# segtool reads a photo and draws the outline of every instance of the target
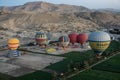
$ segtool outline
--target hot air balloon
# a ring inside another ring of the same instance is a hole
[[[8,40],[8,49],[9,47],[8,57],[12,58],[10,57],[16,57],[20,56],[20,54],[18,50],[17,49],[19,45],[20,42],[19,41],[17,38],[12,38]]]
[[[73,34],[69,34],[69,38],[71,43],[74,45],[77,41],[77,34],[75,33],[71,33]]]
[[[78,35],[77,38],[78,43],[80,43],[83,48],[83,44],[88,40],[88,36],[84,33],[82,33]]]
[[[97,53],[99,59],[101,56],[101,55],[103,52],[104,51],[108,48],[109,45],[111,40],[109,34],[105,32],[100,31],[98,32],[93,32],[90,34],[88,38],[90,46],[94,51],[96,53]]]
[[[46,45],[47,43],[47,35],[46,34],[41,32],[37,32],[35,36],[36,43],[39,45]]]
[[[64,48],[68,46],[69,42],[69,37],[67,36],[61,36],[58,41],[59,41],[62,47]]]

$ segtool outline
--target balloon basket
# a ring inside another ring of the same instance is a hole
[[[20,52],[17,50],[9,50],[8,53],[7,57],[10,58],[17,57],[21,56]]]
[[[82,50],[84,47],[82,44],[81,46]]]

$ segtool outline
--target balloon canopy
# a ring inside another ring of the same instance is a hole
[[[69,34],[69,38],[71,43],[74,44],[77,42],[77,34],[75,33],[71,33],[73,34]]]
[[[77,38],[78,44],[79,42],[82,46],[88,39],[88,35],[84,34],[86,33],[82,33],[78,35]]]
[[[109,34],[105,32],[100,31],[98,32],[92,32],[89,36],[88,38],[90,46],[95,52],[96,53],[100,54],[101,55],[103,51],[105,51],[108,47],[110,43],[111,40]]]
[[[47,35],[46,34],[41,32],[37,32],[35,36],[36,43],[40,45],[43,44],[47,44]]]
[[[14,50],[16,50],[18,47],[20,42],[19,41],[17,38],[12,38],[8,40],[8,45],[9,49]]]
[[[68,46],[69,42],[69,37],[67,36],[61,36],[58,41],[59,41],[61,45],[65,47]]]

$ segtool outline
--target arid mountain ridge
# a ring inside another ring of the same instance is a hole
[[[29,2],[23,5],[18,6],[6,7],[1,7],[0,9],[5,11],[9,11],[12,12],[10,11],[19,12],[36,12],[34,13],[38,12],[42,13],[51,12],[58,12],[63,13],[78,12],[86,12],[91,11],[91,10],[82,6],[69,5],[65,4],[54,4],[46,2]]]
[[[95,30],[101,27],[105,27],[108,28],[112,26],[117,26],[119,29],[120,25],[120,14],[119,12],[117,13],[97,11],[94,11],[90,9],[86,8],[82,6],[69,5],[63,4],[55,4],[44,2],[29,2],[23,5],[10,7],[0,7],[0,26],[1,30],[3,29],[8,30],[12,30],[16,31],[23,30],[34,30],[41,31],[39,30],[50,31],[56,32],[61,31],[59,32],[63,31],[65,32],[72,31],[72,32],[79,31],[83,32],[86,31],[90,31]]]

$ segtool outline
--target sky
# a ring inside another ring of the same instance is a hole
[[[107,8],[120,9],[120,0],[0,0],[0,6],[13,6],[22,5],[26,3],[27,2],[39,1],[43,1],[57,4],[66,4],[75,5],[82,6],[92,9],[100,9]]]

